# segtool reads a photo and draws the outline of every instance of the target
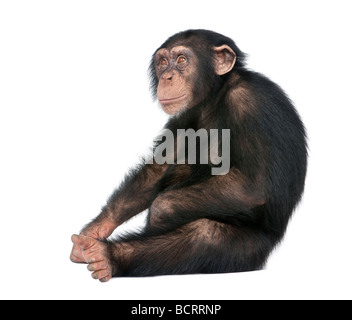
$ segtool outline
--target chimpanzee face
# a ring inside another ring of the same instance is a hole
[[[189,48],[182,46],[177,46],[169,50],[165,48],[158,50],[154,57],[155,70],[159,81],[157,89],[157,93],[158,99],[164,111],[169,114],[173,115],[187,108],[194,99],[192,90],[196,75],[196,70],[197,58],[193,51]]]

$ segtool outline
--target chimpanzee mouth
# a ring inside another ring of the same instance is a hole
[[[178,100],[179,100],[183,99],[186,95],[185,94],[179,97],[173,98],[167,98],[158,100],[160,101],[160,103],[165,104],[172,103]]]

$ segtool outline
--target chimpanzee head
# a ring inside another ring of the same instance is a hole
[[[228,75],[236,64],[236,68],[244,66],[245,54],[239,50],[235,43],[229,38],[215,32],[204,30],[189,30],[177,34],[171,37],[155,51],[149,69],[151,80],[151,88],[153,96],[158,99],[164,111],[171,115],[176,114],[183,110],[190,108],[205,99],[210,95],[215,95]]]

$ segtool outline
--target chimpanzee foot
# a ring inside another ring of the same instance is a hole
[[[74,253],[71,254],[71,259],[74,263],[76,259],[77,261],[87,263],[88,265],[88,270],[92,272],[93,279],[98,279],[102,282],[105,282],[111,279],[115,271],[112,265],[108,256],[107,244],[93,238],[87,236],[81,235],[73,235],[71,239],[76,249]]]

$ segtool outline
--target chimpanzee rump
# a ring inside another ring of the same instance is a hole
[[[280,87],[261,74],[247,70],[245,66],[245,54],[241,52],[232,40],[215,32],[204,30],[189,30],[170,37],[154,54],[150,66],[152,96],[157,97],[164,111],[172,116],[165,127],[176,134],[177,129],[230,129],[230,171],[224,175],[211,175],[212,164],[142,164],[130,172],[120,187],[114,191],[100,215],[85,227],[80,234],[72,236],[73,246],[71,261],[79,263],[87,263],[93,278],[106,282],[113,276],[147,276],[173,274],[240,272],[259,269],[263,267],[270,253],[282,238],[292,213],[300,199],[304,188],[307,162],[307,153],[305,129],[293,105]],[[116,227],[145,209],[149,209],[147,227],[139,234],[132,234],[114,241],[106,240]]]

